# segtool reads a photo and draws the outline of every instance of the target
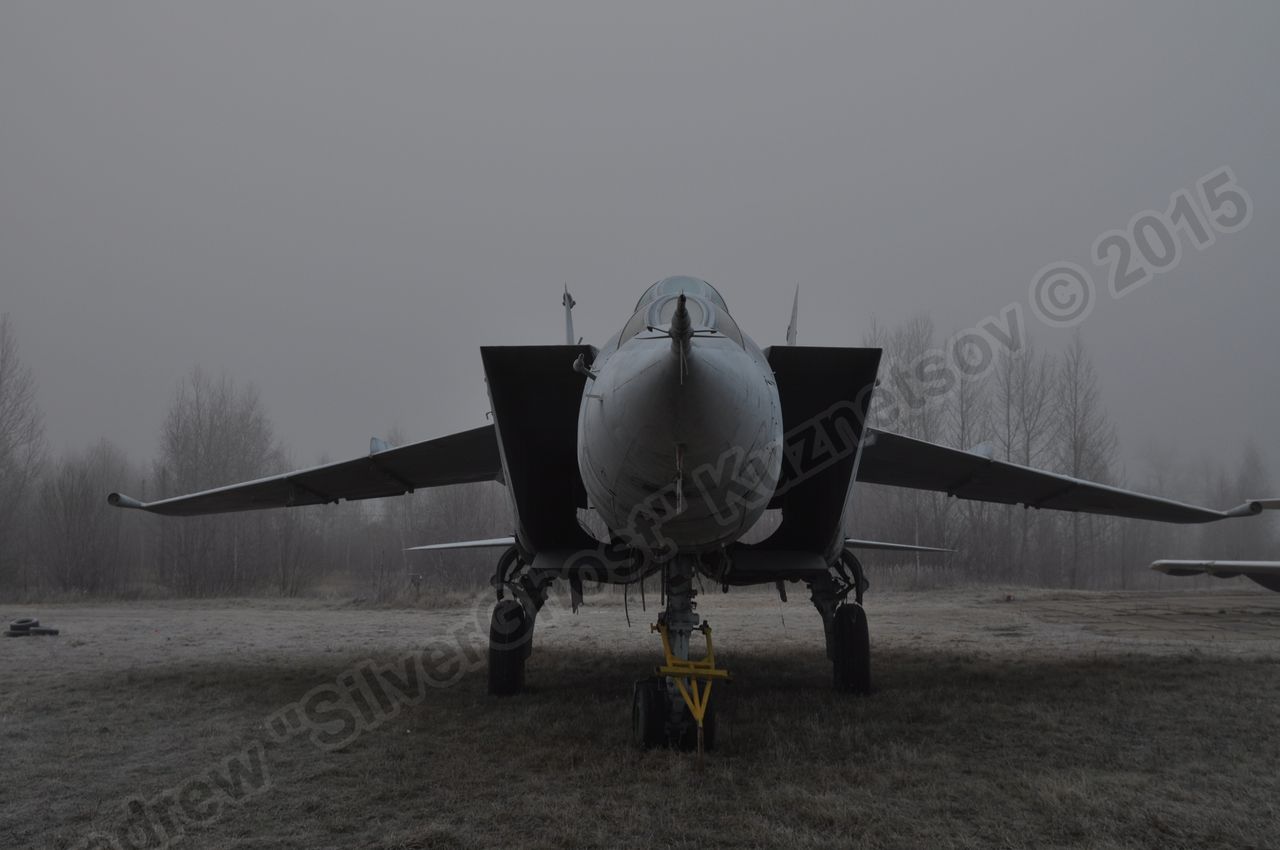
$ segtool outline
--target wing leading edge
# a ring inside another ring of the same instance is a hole
[[[845,538],[844,544],[846,549],[851,549],[877,551],[906,552],[939,554],[954,552],[952,549],[910,544],[897,543],[855,538]]]
[[[187,516],[330,503],[400,495],[422,488],[502,479],[501,464],[493,425],[395,448],[384,448],[380,441],[373,442],[374,451],[365,457],[310,468],[152,502],[145,503],[119,493],[111,493],[107,500],[113,506],[143,510],[160,515]]]
[[[1211,522],[1227,518],[1255,515],[1263,510],[1264,502],[1253,501],[1225,511],[1201,507],[997,460],[982,454],[952,448],[869,428],[856,478],[861,482],[941,492],[963,499],[1023,505],[1027,507],[1088,513],[1183,524]]]
[[[1243,575],[1269,590],[1280,592],[1280,561],[1208,560],[1158,560],[1151,565],[1151,569],[1173,576],[1181,577],[1206,574],[1219,578],[1233,578]]]
[[[430,544],[408,547],[404,551],[436,551],[457,549],[500,548],[510,547],[516,543],[516,537],[511,536],[507,537]]]

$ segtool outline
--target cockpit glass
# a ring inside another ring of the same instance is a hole
[[[710,302],[721,310],[727,311],[727,306],[722,297],[710,284],[703,280],[686,276],[676,276],[663,279],[652,285],[637,302],[636,309],[640,309],[644,305],[663,295],[675,295],[684,294],[703,298]]]
[[[695,332],[711,331],[732,339],[739,345],[744,345],[743,337],[735,322],[727,311],[706,298],[704,293],[690,295],[684,290],[691,324]],[[660,331],[669,326],[678,304],[678,297],[669,293],[659,293],[654,299],[642,302],[638,309],[624,327],[619,337],[619,342],[623,343],[650,328]]]
[[[694,328],[705,327],[707,323],[701,306],[696,300],[686,300],[686,308],[690,317],[690,322]],[[678,299],[668,299],[659,307],[658,318],[658,325],[669,325],[678,303]]]

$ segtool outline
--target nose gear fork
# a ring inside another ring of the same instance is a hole
[[[666,677],[674,683],[696,724],[697,730],[697,751],[700,757],[704,749],[704,723],[710,703],[712,687],[715,681],[728,681],[732,678],[726,669],[716,667],[711,626],[705,621],[691,629],[703,633],[706,643],[706,655],[700,660],[679,657],[672,649],[669,627],[664,614],[659,617],[658,623],[651,626],[651,631],[660,634],[666,663],[656,669],[657,675]],[[687,656],[689,634],[684,635],[684,649]]]

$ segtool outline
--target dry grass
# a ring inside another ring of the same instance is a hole
[[[481,669],[337,752],[323,752],[300,737],[267,748],[271,788],[187,835],[180,846],[265,848],[590,847],[1275,847],[1280,846],[1280,736],[1271,729],[1280,699],[1280,620],[1270,602],[1250,595],[1203,611],[1254,610],[1272,632],[1249,644],[1146,645],[1137,639],[1064,642],[1059,624],[964,597],[931,607],[913,596],[890,602],[885,620],[921,614],[918,630],[888,625],[877,647],[877,695],[862,699],[836,697],[811,619],[787,609],[796,646],[768,639],[722,650],[736,677],[722,710],[729,722],[723,750],[699,766],[690,755],[636,752],[628,745],[629,683],[654,664],[654,646],[644,637],[592,646],[574,626],[558,623],[539,644],[530,668],[531,693],[505,701],[486,698]],[[152,796],[263,736],[263,719],[366,655],[394,662],[410,642],[381,641],[381,651],[361,652],[355,642],[324,646],[273,616],[241,621],[245,631],[269,629],[262,645],[203,652],[200,645],[152,651],[163,634],[130,649],[104,624],[99,655],[93,639],[77,628],[37,648],[35,638],[1,644],[7,692],[0,699],[0,741],[7,786],[0,794],[0,837],[14,847],[68,847],[91,829],[114,829],[128,795]],[[971,619],[971,642],[959,644],[930,624],[930,610]],[[1046,596],[1044,612],[1086,600],[1098,607],[1132,605],[1132,596]],[[774,610],[760,605],[741,613],[776,631]],[[344,612],[304,611],[308,618],[339,618]],[[391,615],[356,611],[365,620]]]

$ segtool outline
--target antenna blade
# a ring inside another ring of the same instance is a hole
[[[566,344],[571,345],[575,345],[575,336],[573,327],[572,310],[576,303],[572,296],[568,290],[566,281],[562,301],[565,311]]]

